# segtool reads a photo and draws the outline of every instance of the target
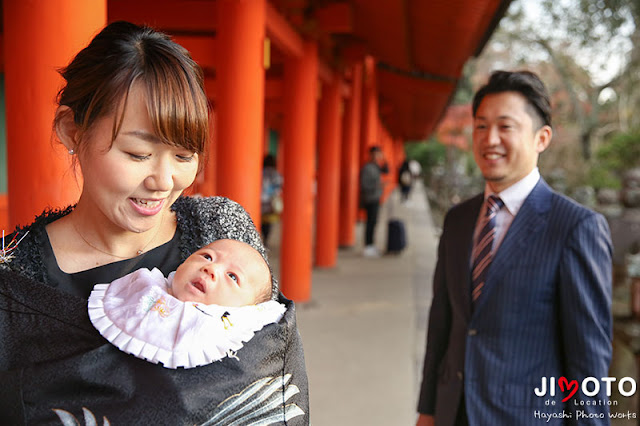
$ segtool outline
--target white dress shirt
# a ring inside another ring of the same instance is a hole
[[[526,199],[538,182],[540,178],[540,174],[537,166],[529,174],[519,181],[499,193],[493,193],[488,184],[486,184],[484,193],[485,201],[489,196],[494,194],[502,199],[504,203],[504,207],[497,212],[495,219],[495,234],[492,251],[492,254],[496,252],[515,217]],[[474,235],[474,247],[478,235],[481,230],[479,226],[481,219],[485,214],[486,205],[484,203],[477,220]]]

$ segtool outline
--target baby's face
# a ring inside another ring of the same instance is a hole
[[[205,304],[215,304],[225,306],[242,306],[254,304],[266,285],[270,285],[270,275],[269,270],[263,258],[257,251],[247,244],[238,241],[225,239],[216,241],[200,249],[185,260],[178,268],[173,279],[172,288],[173,296],[182,301],[198,302]]]

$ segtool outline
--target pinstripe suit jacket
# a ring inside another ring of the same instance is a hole
[[[576,410],[606,416],[606,420],[578,420],[580,424],[609,424],[607,405],[580,405],[586,401],[607,401],[603,382],[599,396],[587,397],[579,390],[564,404],[562,400],[567,394],[556,388],[556,397],[537,397],[533,390],[541,385],[542,377],[565,377],[581,384],[584,377],[606,378],[611,357],[612,324],[611,311],[611,245],[608,225],[603,217],[554,192],[541,178],[514,219],[491,264],[482,294],[472,310],[470,291],[470,257],[474,228],[484,197],[479,195],[451,209],[445,220],[434,278],[434,296],[430,313],[423,379],[418,409],[420,413],[435,414],[437,426],[452,426],[463,394],[470,425],[511,425],[576,424]],[[562,415],[563,411],[568,418],[553,418],[547,424],[545,414]],[[544,404],[548,400],[555,400],[556,406]]]

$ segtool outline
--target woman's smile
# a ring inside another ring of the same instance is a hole
[[[132,205],[136,211],[142,215],[148,216],[152,216],[157,214],[161,212],[164,204],[165,199],[148,199],[134,198],[130,198]]]

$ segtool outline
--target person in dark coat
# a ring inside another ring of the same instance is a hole
[[[413,179],[414,177],[411,171],[409,164],[409,160],[404,160],[400,167],[398,171],[398,184],[400,189],[401,195],[401,200],[404,201],[408,200],[409,195],[413,184]]]
[[[378,257],[380,254],[374,243],[374,235],[379,213],[380,203],[383,191],[382,175],[388,173],[388,169],[387,165],[384,161],[384,156],[382,150],[377,146],[372,146],[369,151],[370,159],[362,168],[360,172],[360,197],[361,205],[364,209],[366,213],[366,223],[363,255],[366,257]]]

